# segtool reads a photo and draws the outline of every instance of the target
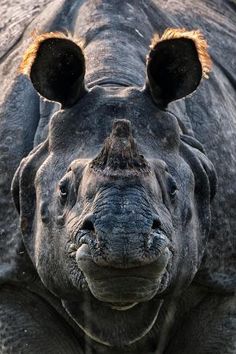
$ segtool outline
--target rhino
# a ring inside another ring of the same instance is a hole
[[[236,231],[235,130],[235,39],[236,30],[233,18],[235,2],[228,0],[221,3],[212,1],[178,2],[129,0],[124,2],[113,0],[58,0],[53,2],[26,27],[18,42],[5,56],[0,67],[2,79],[2,96],[0,125],[1,177],[0,184],[1,202],[0,239],[0,353],[71,353],[216,354],[232,354],[236,352],[235,325],[235,253],[233,237]]]

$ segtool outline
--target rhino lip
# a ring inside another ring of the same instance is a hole
[[[81,229],[76,235],[74,242],[68,244],[67,249],[67,253],[68,253],[70,257],[75,258],[77,251],[84,245],[89,245],[93,247],[94,245],[94,241],[91,239],[90,234],[90,233],[86,231],[84,233]],[[87,256],[90,257],[90,256],[89,252]]]
[[[169,278],[167,271],[167,265],[171,257],[168,246],[162,251],[163,262],[163,268],[159,269],[160,265],[159,261],[138,267],[124,269],[98,266],[94,261],[90,253],[88,244],[84,243],[78,247],[76,244],[77,251],[74,251],[76,260],[92,295],[107,306],[113,310],[120,311],[126,311],[130,310],[140,303],[151,300],[154,296],[161,293],[167,287]]]
[[[95,253],[99,252],[98,251],[98,245],[97,241],[94,237],[94,234],[89,231],[81,229],[76,233],[76,234],[74,238],[74,243],[70,244],[68,251],[68,252],[71,256],[75,256],[77,251],[80,249],[82,249],[84,245],[88,245],[89,249],[86,256],[88,258],[93,258],[91,254],[91,250]],[[163,229],[159,228],[157,229],[151,233],[152,237],[153,238],[148,238],[147,243],[147,244],[150,254],[157,250],[160,256],[165,250],[167,247],[169,250],[170,243],[169,239],[166,233]]]

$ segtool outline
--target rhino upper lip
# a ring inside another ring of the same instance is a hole
[[[68,254],[72,257],[75,257],[78,249],[85,244],[90,245],[93,243],[94,245],[94,243],[91,238],[91,232],[83,230],[79,230],[76,234],[74,238],[74,242],[71,242],[68,246],[67,250]]]
[[[87,244],[94,247],[95,245],[96,247],[96,240],[94,236],[94,232],[82,229],[78,229],[73,238],[74,242],[73,244],[75,249],[77,246],[77,249],[84,244]],[[153,230],[152,234],[155,236],[158,235],[158,237],[163,237],[163,234],[167,239],[167,233],[163,228],[159,227],[158,229]]]
[[[77,252],[84,244],[88,245],[90,249],[91,248],[96,249],[97,247],[97,243],[94,236],[94,233],[91,233],[91,231],[83,230],[80,229],[76,234],[74,238],[74,242],[71,242],[68,246],[67,251],[70,257],[71,257],[75,258]],[[160,241],[158,240],[164,236],[167,240],[168,238],[166,234],[166,233],[163,229],[159,229],[154,231],[153,232],[153,240],[156,240],[155,247],[159,247],[159,251],[160,255],[164,252],[167,247],[171,254],[173,253],[171,246],[169,241],[168,244],[158,242]],[[86,255],[86,258],[91,259],[92,257],[90,252],[89,249]]]
[[[80,256],[80,261],[88,270],[94,281],[106,281],[109,274],[109,279],[123,279],[127,278],[149,280],[153,279],[157,279],[158,272],[161,278],[165,272],[169,270],[172,257],[172,253],[169,248],[170,247],[165,246],[161,251],[160,256],[164,257],[168,257],[168,263],[164,269],[159,271],[159,258],[156,260],[150,263],[142,265],[129,268],[122,269],[114,267],[101,267],[94,262],[90,253],[89,247],[86,243],[82,243],[82,245],[75,247],[78,249],[72,253],[76,257]],[[162,279],[162,286],[164,286],[165,281],[167,277],[165,275],[165,279]],[[83,272],[83,266],[82,269]],[[96,271],[99,270],[99,272]]]

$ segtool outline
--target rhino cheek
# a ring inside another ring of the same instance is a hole
[[[198,224],[199,223],[195,214],[193,212],[193,216],[191,222],[183,228],[176,232],[173,240],[174,250],[175,248],[173,259],[171,273],[171,282],[175,288],[182,289],[190,285],[199,267],[201,259],[202,253],[202,242],[199,231]]]
[[[41,225],[36,234],[34,248],[34,260],[36,268],[41,280],[46,287],[50,291],[57,296],[62,297],[69,294],[74,292],[74,288],[71,281],[69,276],[68,265],[65,254],[63,245],[61,241],[63,240],[62,234],[55,233],[52,231],[47,229],[45,225]]]

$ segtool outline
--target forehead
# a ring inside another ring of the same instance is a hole
[[[52,150],[57,150],[63,148],[65,153],[66,149],[79,151],[76,158],[90,158],[96,155],[101,147],[104,141],[110,133],[114,119],[128,119],[131,123],[134,136],[142,151],[142,147],[151,154],[157,150],[173,150],[178,147],[179,139],[179,128],[176,120],[170,113],[160,110],[153,102],[148,93],[134,88],[95,87],[81,99],[76,105],[69,109],[60,111],[53,117],[50,128],[50,142]]]

